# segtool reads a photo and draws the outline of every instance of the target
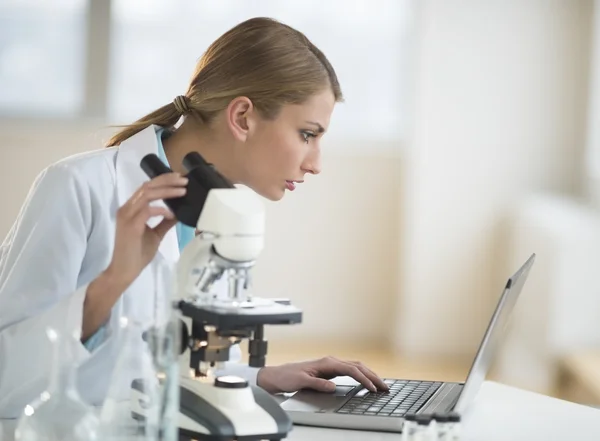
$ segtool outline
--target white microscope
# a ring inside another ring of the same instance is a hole
[[[264,339],[264,325],[299,324],[302,319],[302,312],[287,301],[252,297],[249,292],[251,270],[264,245],[265,213],[262,199],[250,190],[236,188],[197,153],[189,153],[183,163],[188,172],[187,192],[184,197],[165,201],[179,221],[201,232],[183,250],[177,265],[174,306],[180,310],[184,322],[181,327],[181,355],[186,358],[179,380],[179,437],[200,440],[279,440],[285,438],[292,428],[292,421],[273,397],[259,387],[249,386],[245,380],[236,376],[216,376],[215,374],[229,358],[230,347],[244,339],[249,339],[249,366],[259,368],[265,365],[267,343]],[[142,160],[141,167],[150,178],[171,171],[156,155],[148,155]],[[228,285],[228,296],[224,298],[216,295],[213,289],[215,282],[224,278]],[[144,408],[140,407],[137,411],[143,417]]]

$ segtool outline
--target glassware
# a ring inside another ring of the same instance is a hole
[[[80,345],[80,330],[62,335],[54,328],[48,328],[46,333],[53,350],[50,382],[47,390],[42,393],[38,399],[26,406],[17,424],[15,432],[15,441],[95,441],[98,436],[99,421],[92,407],[82,401],[76,387],[76,380],[77,366],[73,357],[74,345]]]
[[[144,339],[145,334],[142,324],[127,317],[120,317],[119,328],[116,336],[121,342],[119,353],[112,375],[108,392],[102,407],[100,419],[100,434],[102,441],[129,440],[135,440],[154,441],[159,439],[159,418],[161,405],[158,374],[150,347]]]
[[[160,435],[162,441],[177,441],[179,437],[178,427],[180,403],[179,374],[180,376],[179,358],[182,351],[182,340],[181,327],[183,323],[178,309],[173,308],[170,312],[168,322],[163,326],[159,328],[154,340],[150,345],[160,381],[159,389],[161,398],[161,406],[159,418]]]
[[[436,425],[437,441],[447,441],[449,418],[448,414],[442,413],[434,413],[432,418],[436,421]]]
[[[402,430],[402,441],[414,441],[415,433],[417,428],[416,419],[417,415],[412,413],[406,415]]]
[[[454,412],[450,412],[448,416],[449,425],[450,427],[448,431],[447,439],[450,441],[460,441],[462,437],[462,431],[461,418],[460,414]]]
[[[179,393],[180,357],[183,345],[188,343],[182,341],[181,327],[183,323],[176,298],[173,294],[178,292],[177,285],[177,280],[174,276],[177,272],[177,266],[163,261],[156,268],[155,278],[157,282],[155,288],[155,311],[152,329],[148,329],[146,340],[152,353],[154,363],[159,379],[159,394],[161,398],[161,408],[159,418],[159,430],[161,441],[179,441],[179,407],[180,397]]]

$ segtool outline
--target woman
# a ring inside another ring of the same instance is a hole
[[[49,166],[38,177],[2,249],[0,268],[0,417],[14,417],[43,390],[48,380],[47,363],[50,348],[45,339],[45,328],[51,326],[61,330],[80,329],[82,338],[72,362],[78,363],[79,388],[84,399],[98,406],[105,397],[119,345],[116,329],[118,317],[125,315],[147,324],[154,318],[155,293],[164,299],[168,293],[162,287],[180,251],[195,233],[177,222],[162,200],[186,194],[181,160],[189,151],[197,151],[233,182],[245,185],[270,200],[279,200],[308,174],[320,173],[320,139],[326,131],[335,103],[343,99],[335,72],[324,55],[301,33],[272,19],[256,18],[239,24],[215,41],[201,57],[185,94],[120,131],[108,142],[108,148],[70,157]],[[384,382],[362,364],[326,357],[319,360],[253,369],[238,363],[229,363],[225,371],[236,373],[272,393],[309,388],[330,392],[335,386],[326,378],[348,374],[370,389],[388,389]],[[138,164],[147,153],[157,153],[175,172],[148,180]],[[239,349],[234,347],[230,359],[239,361]]]

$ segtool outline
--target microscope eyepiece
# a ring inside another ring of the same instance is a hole
[[[163,174],[172,172],[172,170],[164,164],[156,154],[147,154],[141,161],[140,165],[144,172],[152,179]]]

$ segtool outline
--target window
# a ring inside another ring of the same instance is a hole
[[[81,110],[84,98],[85,38],[87,0],[54,0],[50,2],[42,2],[35,0],[3,0],[0,4],[0,89],[0,114],[35,116],[52,116],[75,117]]]
[[[108,113],[111,121],[121,123],[136,119],[169,102],[177,95],[185,92],[196,61],[210,44],[223,33],[238,23],[253,16],[269,16],[280,20],[300,30],[326,54],[336,69],[345,97],[345,103],[337,107],[332,120],[330,137],[345,138],[354,137],[385,140],[399,139],[405,104],[402,87],[406,68],[403,64],[404,44],[407,37],[407,3],[399,0],[381,0],[375,5],[368,1],[328,0],[283,1],[279,0],[245,1],[220,0],[215,2],[180,0],[153,0],[149,1],[113,0],[112,21],[111,71],[109,83]]]
[[[0,116],[73,120],[90,117],[100,118],[103,122],[120,124],[132,121],[169,102],[177,95],[184,93],[196,62],[208,46],[224,32],[240,22],[254,16],[274,17],[304,32],[328,57],[337,71],[346,101],[335,109],[328,138],[349,139],[364,145],[363,140],[392,142],[402,138],[406,117],[405,79],[407,75],[406,57],[410,35],[409,0],[379,0],[375,5],[366,0],[243,0],[196,1],[182,0],[57,0],[46,2],[34,0],[2,0],[0,7]]]

